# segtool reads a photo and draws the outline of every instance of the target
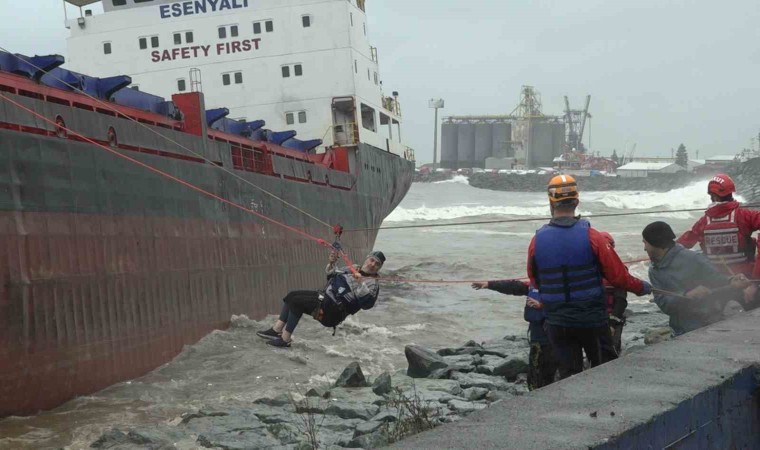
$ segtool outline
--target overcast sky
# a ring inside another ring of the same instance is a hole
[[[421,163],[432,160],[433,114],[426,101],[433,96],[447,100],[443,115],[508,114],[517,105],[521,85],[534,85],[542,94],[545,114],[562,114],[564,94],[570,97],[572,107],[579,108],[586,94],[592,95],[591,149],[607,154],[637,142],[637,155],[667,155],[683,141],[693,158],[697,149],[700,157],[739,152],[760,132],[760,5],[757,0],[673,0],[610,1],[606,0],[368,0],[367,5],[370,38],[379,49],[381,73],[387,95],[395,89],[400,92],[404,116],[403,135]],[[0,17],[6,18],[0,30],[0,45],[20,54],[66,53],[62,0],[28,0],[24,2],[0,1]]]

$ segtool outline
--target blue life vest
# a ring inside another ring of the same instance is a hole
[[[543,321],[545,317],[543,309],[537,309],[527,306],[527,300],[526,305],[524,309],[524,320],[531,322],[539,322]],[[531,286],[528,293],[528,298],[536,300],[541,301],[539,291]]]
[[[541,301],[546,304],[553,304],[564,302],[604,301],[605,296],[601,272],[590,242],[589,233],[590,224],[584,220],[579,220],[571,226],[565,227],[553,224],[545,225],[536,234],[534,259]]]

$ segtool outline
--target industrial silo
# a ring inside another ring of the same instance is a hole
[[[457,168],[457,162],[458,158],[457,154],[458,134],[458,124],[450,122],[445,122],[442,126],[441,146],[440,167],[445,168],[453,169]]]
[[[493,125],[489,123],[479,123],[475,125],[474,163],[473,167],[485,168],[485,159],[492,156],[493,137],[492,130]]]
[[[458,133],[457,149],[458,157],[458,168],[469,168],[473,167],[475,152],[475,125],[470,123],[459,124]]]
[[[554,158],[561,155],[564,138],[564,125],[560,123],[531,121],[530,126],[530,138],[528,144],[529,148],[526,157],[526,165],[531,168],[542,167],[552,167]]]
[[[512,157],[513,153],[510,142],[512,139],[512,127],[510,123],[496,123],[492,125],[492,156],[499,158]]]

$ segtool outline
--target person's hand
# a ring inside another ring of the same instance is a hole
[[[641,296],[648,295],[652,293],[652,286],[649,282],[642,280],[642,290],[640,294],[638,295]]]
[[[488,282],[486,281],[482,282],[476,282],[472,283],[471,287],[476,290],[487,289],[488,287]]]
[[[752,282],[743,274],[737,274],[731,278],[731,286],[736,289],[740,289],[742,290],[747,288],[751,286]]]
[[[529,298],[526,303],[527,306],[534,309],[543,309],[543,304],[535,299]]]
[[[353,273],[352,271],[352,276],[353,276],[355,280],[360,281],[362,280],[362,275],[358,271],[354,271]]]
[[[329,262],[331,265],[336,263],[336,262],[338,259],[338,252],[336,251],[332,251],[330,254],[329,258]]]
[[[711,294],[712,291],[708,288],[704,286],[699,286],[686,293],[686,297],[693,299],[701,299]]]

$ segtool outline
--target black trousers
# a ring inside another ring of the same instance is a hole
[[[605,333],[601,336],[602,354],[602,364],[618,358],[621,353],[622,345],[622,339],[623,323],[610,321],[610,328],[607,333]]]
[[[290,291],[283,300],[283,305],[279,319],[286,323],[285,330],[292,334],[297,326],[303,314],[312,314],[319,305],[319,292],[315,291]]]
[[[608,336],[610,332],[608,325],[597,328],[571,328],[548,324],[546,328],[559,369],[560,380],[581,372],[583,368],[583,357],[584,351],[591,367],[595,367],[604,362],[602,343],[605,332]]]
[[[558,366],[553,354],[551,344],[539,342],[531,342],[530,347],[528,377],[527,382],[529,390],[535,390],[550,384],[554,382]]]

